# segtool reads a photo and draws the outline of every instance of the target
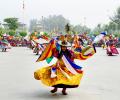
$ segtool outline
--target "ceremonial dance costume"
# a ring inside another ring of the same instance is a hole
[[[42,54],[38,59],[37,62],[45,60],[49,63],[51,62],[54,57],[57,58],[57,62],[54,65],[46,67],[41,68],[34,72],[34,78],[38,80],[41,80],[42,83],[48,86],[53,87],[54,87],[54,89],[50,91],[53,93],[57,92],[58,87],[59,88],[63,88],[62,90],[62,94],[64,95],[68,94],[66,92],[66,88],[75,88],[79,86],[81,79],[83,75],[83,71],[81,66],[79,66],[74,63],[74,59],[85,60],[92,56],[95,52],[96,51],[94,47],[93,49],[93,46],[88,46],[81,51],[82,52],[77,52],[69,50],[70,49],[66,48],[70,46],[68,42],[64,41],[59,41],[51,40],[50,42],[43,53]]]
[[[110,39],[107,43],[107,50],[106,48],[107,52],[107,55],[110,56],[114,55],[118,55],[119,53],[116,47],[113,39]]]
[[[2,50],[2,52],[6,52],[7,49],[10,49],[9,43],[5,38],[4,40],[4,36],[3,38],[0,42],[0,47]]]

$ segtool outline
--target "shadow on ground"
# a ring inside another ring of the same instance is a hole
[[[68,97],[68,95],[63,95],[59,92],[54,94],[52,94],[48,91],[44,91],[46,90],[42,91],[34,91],[26,93],[21,93],[17,94],[19,98],[19,99],[24,100],[22,99],[29,100],[35,100],[33,99],[38,100],[49,100],[47,99],[51,100],[64,99],[66,100]]]

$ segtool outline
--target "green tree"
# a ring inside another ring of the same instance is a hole
[[[68,22],[65,26],[65,32],[68,34],[70,34],[71,30],[71,27]]]
[[[20,32],[20,34],[19,32],[20,36],[25,37],[27,36],[27,32]]]
[[[110,20],[116,23],[116,24],[120,24],[120,7],[118,7],[114,16],[109,18],[112,19]]]
[[[65,31],[64,28],[67,23],[69,23],[69,20],[65,19],[62,15],[55,15],[51,16],[51,15],[47,17],[42,17],[42,19],[40,20],[35,21],[37,20],[35,20],[31,21],[31,26],[29,27],[33,27],[33,28],[37,26],[37,23],[41,24],[42,27],[45,32],[64,32]]]
[[[18,25],[18,18],[7,18],[3,20],[5,21],[3,22],[6,22],[10,30],[14,30],[15,31],[18,27],[19,23]]]
[[[74,26],[72,30],[75,32],[80,33],[82,33],[87,32],[85,33],[90,33],[91,29],[86,26],[77,25],[75,26]]]
[[[2,31],[4,31],[3,28],[0,27],[0,35],[1,37],[4,32]]]
[[[117,32],[120,32],[120,7],[118,7],[113,17],[110,17],[111,21],[116,24],[116,27],[115,28]]]
[[[109,29],[109,25],[107,24],[105,24],[102,26],[103,30],[103,31],[107,31],[108,33]]]
[[[9,30],[9,35],[12,36],[16,35],[15,34],[15,31],[11,30],[10,32]]]
[[[37,19],[32,19],[30,22],[29,31],[32,32],[36,31],[37,23]]]
[[[98,35],[99,33],[103,31],[102,25],[100,24],[98,24],[94,29],[93,31],[94,35]]]
[[[8,33],[8,30],[4,29],[5,28],[0,27],[0,33],[1,37],[4,33]]]

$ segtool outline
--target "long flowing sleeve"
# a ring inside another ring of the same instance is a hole
[[[85,60],[89,58],[95,54],[96,52],[95,46],[94,45],[92,46],[88,46],[84,48],[83,48],[81,52],[74,52],[74,59]]]

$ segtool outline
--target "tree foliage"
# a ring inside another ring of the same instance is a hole
[[[86,26],[76,25],[75,27],[74,25],[72,31],[75,33],[84,33],[84,32],[88,33],[92,30]]]
[[[25,37],[27,36],[27,32],[20,32],[20,34],[19,32],[20,36]]]
[[[120,7],[118,7],[118,10],[117,8],[116,12],[114,16],[110,18],[112,21],[112,22],[116,22],[115,23],[120,25]]]
[[[28,29],[32,32],[34,32],[37,27],[37,25],[41,25],[43,29],[43,31],[50,32],[54,32],[52,31],[56,32],[54,31],[60,32],[64,32],[65,31],[64,28],[67,23],[69,23],[69,20],[65,19],[62,15],[57,15],[59,16],[55,15],[51,16],[51,15],[47,17],[42,17],[42,19],[38,20],[34,19],[30,21],[30,29]]]
[[[4,32],[4,29],[0,27],[0,34],[1,36]]]
[[[69,33],[70,35],[71,27],[68,22],[65,26],[65,31],[68,35]]]
[[[32,19],[30,22],[29,31],[32,32],[36,31],[37,23],[37,19]]]
[[[10,30],[14,30],[15,31],[18,27],[19,23],[18,25],[18,18],[7,18],[3,20],[5,21],[3,22],[6,22]]]
[[[15,31],[11,30],[10,32],[9,30],[9,35],[12,36],[16,35],[15,34]]]
[[[43,18],[41,21],[42,24],[44,29],[45,30],[49,32],[54,31],[61,32],[62,31],[63,33],[65,25],[69,22],[67,19],[66,19],[61,15],[55,16],[57,15],[52,15],[54,16],[50,16],[47,18]]]

